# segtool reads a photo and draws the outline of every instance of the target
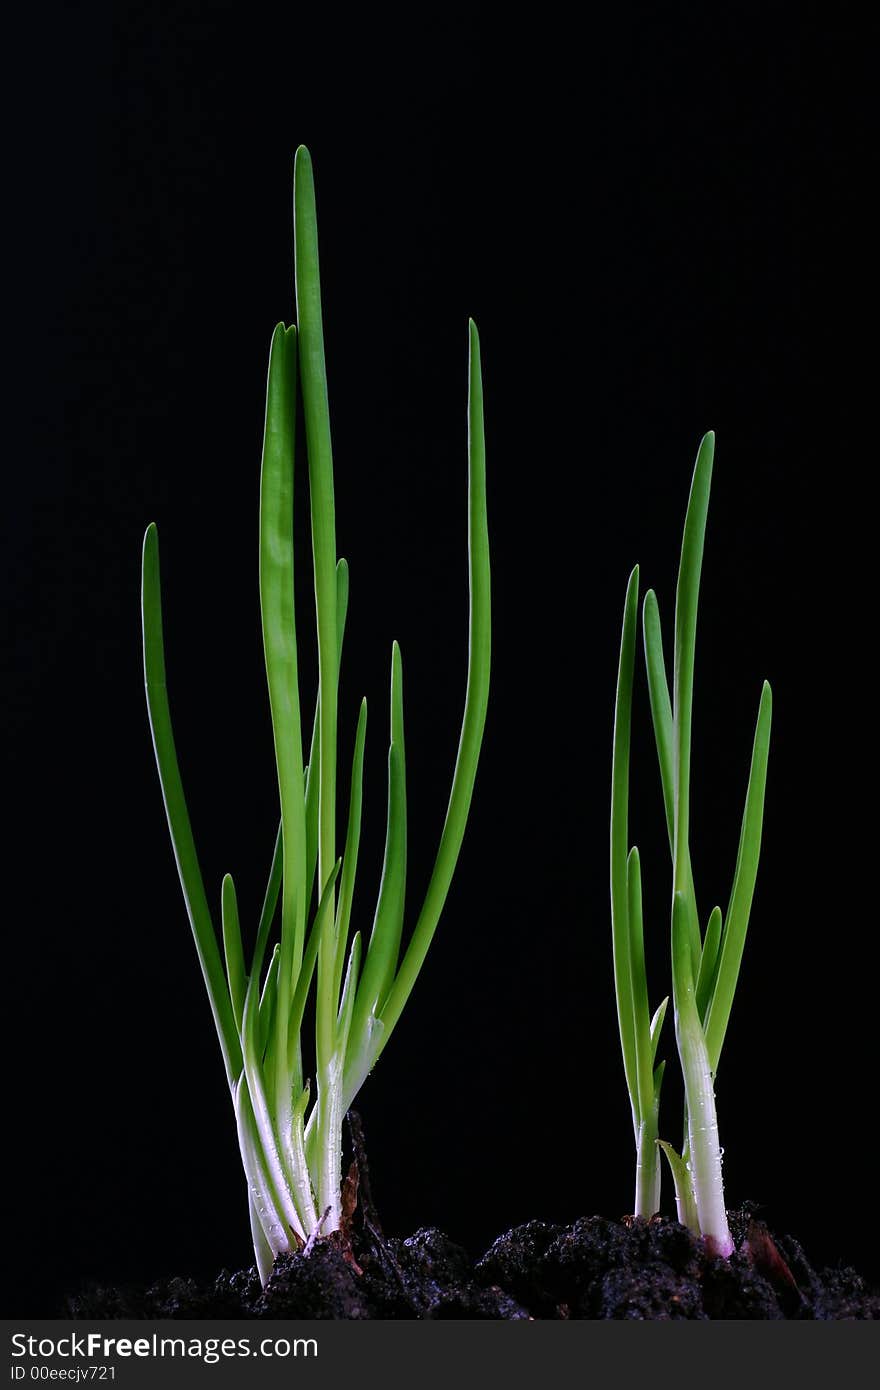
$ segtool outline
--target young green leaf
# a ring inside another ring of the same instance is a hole
[[[652,1053],[652,1062],[656,1062],[656,1056],[657,1050],[669,1000],[668,995],[661,1002],[654,1014],[651,1021],[650,1028],[650,1033]],[[657,1088],[655,1083],[655,1092]]]
[[[741,962],[756,880],[761,845],[772,711],[772,692],[766,680],[762,689],[734,879],[712,996],[706,1013],[706,1037],[712,1071],[716,1073],[728,1023]]]
[[[246,978],[237,900],[232,875],[226,874],[222,882],[221,900],[222,928],[227,976],[235,1021],[237,1029],[241,1031],[243,1009],[246,985]]]
[[[708,1004],[712,993],[716,976],[722,929],[722,916],[720,907],[716,906],[710,915],[702,948],[699,970],[696,986],[696,1001],[701,1020],[705,1021]]]
[[[488,704],[491,643],[491,590],[486,493],[486,463],[479,335],[472,319],[469,325],[468,469],[469,637],[465,703],[459,746],[447,812],[433,869],[419,918],[381,1014],[382,1029],[377,1031],[371,1063],[375,1061],[386,1044],[415,983],[443,910],[462,844],[474,786]]]
[[[704,437],[699,447],[686,515],[676,596],[673,696],[674,778],[674,889],[686,896],[692,969],[695,976],[698,971],[701,946],[691,879],[689,873],[690,774],[694,664],[698,602],[707,514],[714,456],[714,433],[710,431]]]
[[[150,727],[169,829],[190,924],[221,1047],[228,1083],[232,1086],[240,1074],[242,1059],[233,1007],[204,886],[189,817],[176,753],[167,692],[162,619],[158,537],[155,525],[150,524],[144,538],[142,564],[142,620],[145,685]]]
[[[636,1052],[636,1070],[639,1095],[638,1114],[643,1118],[649,1115],[654,1104],[653,1053],[649,1015],[648,991],[645,965],[641,875],[638,849],[633,847],[627,861],[627,906],[632,1004]]]
[[[334,481],[322,315],[314,177],[309,151],[301,145],[296,152],[294,175],[295,280],[300,360],[300,375],[308,461],[312,541],[318,638],[320,705],[320,774],[318,865],[319,897],[335,861],[335,799],[338,654],[337,637],[337,594]]]
[[[675,737],[670,697],[667,683],[659,609],[654,590],[648,590],[643,605],[643,631],[650,706],[660,769],[670,849],[674,865],[675,845]],[[688,846],[686,871],[687,881],[686,899],[689,915],[689,936],[698,953],[700,948],[700,930],[689,848]]]
[[[627,881],[630,738],[632,695],[635,657],[639,572],[636,566],[629,577],[625,599],[616,694],[613,743],[610,852],[611,908],[614,977],[619,1028],[625,1075],[631,1102],[636,1138],[643,1115],[640,1102],[637,1041],[633,1005],[631,942]]]
[[[685,1226],[695,1234],[700,1235],[700,1229],[692,1187],[690,1173],[687,1163],[667,1141],[659,1140],[659,1146],[667,1160],[673,1180],[678,1220],[680,1224]]]
[[[350,785],[349,818],[342,863],[336,926],[337,955],[336,974],[332,993],[334,998],[339,998],[342,965],[348,936],[356,876],[360,838],[362,813],[364,756],[367,721],[367,700],[362,699],[356,733]]]
[[[391,697],[391,740],[388,757],[388,810],[383,870],[374,922],[354,1009],[354,1036],[359,1039],[365,1036],[369,1019],[379,1013],[386,998],[396,969],[404,916],[407,852],[406,787],[402,696],[402,667],[399,647],[395,641],[392,652]]]

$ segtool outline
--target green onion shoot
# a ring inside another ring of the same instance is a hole
[[[346,833],[341,846],[337,843],[337,691],[349,592],[348,567],[336,552],[334,481],[323,334],[314,184],[310,155],[300,147],[294,169],[296,326],[275,328],[270,353],[260,487],[259,582],[262,628],[280,806],[280,824],[253,949],[246,957],[234,882],[227,874],[221,886],[219,937],[203,883],[175,749],[166,687],[157,530],[149,525],[143,547],[142,596],[144,670],[149,719],[172,845],[229,1084],[248,1189],[252,1237],[260,1276],[265,1284],[277,1255],[343,1229],[342,1126],[345,1114],[390,1038],[412,991],[442,913],[461,847],[473,792],[487,708],[490,662],[490,580],[480,346],[475,324],[469,325],[468,451],[469,651],[463,722],[449,801],[431,880],[404,950],[407,826],[402,659],[396,642],[391,652],[387,824],[383,870],[369,941],[351,927],[360,833],[367,706],[362,702],[354,736]],[[294,594],[294,447],[298,388],[305,426],[319,674],[311,726],[303,728],[298,675],[298,610]],[[307,1075],[304,1030],[307,1003],[314,1015],[313,1065]],[[278,939],[270,950],[276,915],[281,915]]]
[[[649,590],[643,604],[643,636],[650,704],[662,785],[673,872],[671,923],[672,995],[677,1049],[684,1083],[685,1127],[681,1153],[659,1136],[659,1106],[664,1064],[655,1060],[668,999],[650,1017],[645,963],[639,850],[628,846],[629,766],[632,699],[637,632],[639,571],[632,571],[626,593],[617,686],[612,767],[611,844],[611,907],[615,989],[625,1076],[631,1102],[636,1148],[635,1214],[649,1219],[659,1208],[661,1178],[659,1152],[665,1153],[673,1180],[679,1221],[701,1236],[712,1253],[727,1257],[733,1250],[725,1206],[714,1086],[742,959],[760,857],[772,706],[771,689],[765,681],[761,695],[740,839],[726,916],[715,906],[702,927],[697,907],[689,841],[692,708],[698,598],[714,455],[714,434],[710,432],[700,441],[683,533],[676,599],[672,696],[668,683],[657,599]]]

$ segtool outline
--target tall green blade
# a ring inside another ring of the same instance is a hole
[[[633,985],[627,873],[629,784],[631,717],[637,624],[639,569],[637,565],[630,574],[625,599],[616,693],[613,742],[610,845],[610,874],[613,964],[618,1021],[625,1076],[631,1102],[636,1138],[643,1115],[640,1100],[638,1054],[633,998]]]
[[[227,976],[233,1011],[237,1028],[240,1034],[246,985],[246,975],[236,894],[232,877],[227,873],[222,881],[221,896],[222,929]]]
[[[740,968],[755,886],[760,855],[772,715],[772,691],[766,680],[762,689],[752,754],[749,779],[734,879],[712,996],[708,1006],[705,1028],[710,1063],[713,1073],[717,1071]]]
[[[685,522],[676,596],[673,695],[674,762],[675,768],[674,867],[674,892],[681,892],[687,912],[693,977],[698,973],[701,946],[695,908],[689,901],[693,896],[693,887],[689,872],[690,778],[694,663],[699,590],[714,453],[714,433],[710,431],[704,436],[698,450]]]
[[[626,864],[627,886],[627,908],[633,1025],[634,1029],[636,1070],[639,1098],[638,1111],[641,1119],[648,1115],[654,1102],[653,1055],[645,960],[640,861],[638,849],[633,846]]]
[[[487,710],[491,654],[491,594],[489,544],[486,499],[486,465],[480,348],[477,327],[471,319],[469,329],[468,454],[469,640],[468,669],[464,713],[451,793],[440,843],[424,902],[407,949],[382,1012],[381,1024],[372,1061],[379,1056],[400,1016],[424,961],[446,900],[463,839],[474,786]]]
[[[279,324],[273,335],[268,376],[263,454],[260,485],[259,581],[263,640],[281,808],[283,862],[280,960],[276,1017],[276,1051],[279,1058],[286,1055],[290,994],[300,967],[304,942],[306,903],[306,835],[301,721],[299,699],[293,568],[294,444],[296,375],[296,331]],[[287,1087],[283,1074],[278,1084]]]
[[[374,922],[357,996],[352,1027],[356,1040],[365,1036],[370,1016],[380,1012],[392,981],[397,962],[404,917],[407,855],[406,794],[401,657],[396,641],[392,649],[391,694],[391,739],[388,758],[388,810],[383,870]]]
[[[313,900],[318,853],[318,824],[320,765],[319,743],[320,700],[316,704],[309,760],[305,770],[306,861],[305,878],[308,904]]]
[[[654,1072],[654,1049],[649,1012],[644,946],[641,876],[638,849],[633,847],[626,864],[627,888],[627,909],[632,1013],[635,1045],[635,1066],[638,1091],[637,1105],[636,1146],[637,1151],[634,1214],[648,1219],[656,1213],[660,1203],[661,1169],[657,1144],[657,1133],[659,1106],[659,1082],[662,1078],[664,1063]]]
[[[316,962],[319,957],[322,938],[332,920],[330,906],[342,861],[338,860],[325,887],[307,940],[300,972],[290,1007],[288,1069],[294,1065],[294,1049],[297,1044],[306,1002]],[[328,1056],[332,1050],[332,1034],[329,1043],[317,1028],[316,1033],[319,1049]]]
[[[306,835],[307,847],[306,886],[307,902],[311,902],[317,864],[319,827],[320,739],[320,693],[316,700],[308,766],[306,773]],[[341,657],[349,597],[349,572],[346,559],[342,558],[337,562],[336,575],[337,609],[337,665],[341,661]]]
[[[643,635],[650,706],[660,769],[670,847],[674,853],[675,786],[675,740],[672,710],[666,674],[659,609],[655,592],[652,588],[646,593],[643,604]]]
[[[335,507],[331,438],[323,334],[314,180],[310,154],[302,145],[296,152],[294,175],[295,280],[300,359],[300,372],[309,472],[310,503],[318,640],[320,699],[320,754],[318,876],[319,897],[335,862],[335,806],[338,650],[337,643],[337,603]]]
[[[241,1073],[242,1057],[232,1004],[196,851],[177,758],[167,693],[162,621],[158,537],[155,525],[151,523],[144,537],[142,568],[142,611],[144,668],[147,705],[155,755],[173,849],[196,948],[222,1051],[228,1081],[231,1087]]]
[[[716,906],[710,915],[703,944],[696,986],[696,995],[697,1007],[701,1020],[705,1021],[707,1009],[715,982],[722,931],[722,916],[720,907]]]
[[[650,590],[646,593],[643,608],[643,631],[650,706],[660,769],[670,849],[674,864],[675,846],[675,739],[673,719],[665,666],[659,610],[655,592]],[[699,922],[691,864],[689,845],[687,851],[687,886],[686,901],[689,917],[689,938],[698,951],[700,940]]]
[[[282,826],[279,824],[259,922],[255,946],[249,976],[254,978],[258,983],[265,951],[272,925],[281,885],[283,852],[282,843]]]

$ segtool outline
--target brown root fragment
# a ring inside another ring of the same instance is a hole
[[[772,1238],[765,1224],[751,1217],[748,1224],[745,1238],[740,1248],[740,1253],[746,1256],[763,1275],[775,1286],[789,1289],[800,1295],[800,1289],[789,1267]]]

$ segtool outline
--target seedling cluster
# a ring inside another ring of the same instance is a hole
[[[251,1226],[258,1267],[265,1283],[277,1254],[340,1230],[343,1223],[341,1158],[343,1119],[399,1020],[429,948],[449,890],[467,822],[486,716],[490,663],[490,583],[480,349],[476,326],[470,322],[468,416],[469,657],[463,723],[449,802],[430,882],[402,958],[407,851],[406,776],[401,652],[392,645],[386,844],[380,888],[368,944],[350,930],[360,838],[367,706],[362,702],[354,740],[347,828],[342,856],[337,856],[337,694],[349,588],[348,565],[336,555],[334,484],[323,336],[313,172],[308,151],[300,147],[295,160],[294,207],[297,325],[276,327],[271,344],[260,489],[259,568],[261,615],[281,815],[264,904],[248,966],[233,880],[227,873],[221,888],[222,954],[202,878],[175,749],[166,687],[157,528],[148,527],[143,548],[142,599],[145,683],[155,754],[182,888],[223,1054],[248,1186]],[[293,565],[293,514],[297,384],[302,398],[308,468],[319,675],[307,763],[303,756]],[[315,1016],[313,1085],[304,1068],[304,1017],[310,992]],[[280,938],[270,955],[267,949],[280,896]]]
[[[689,842],[692,714],[697,608],[714,453],[714,433],[704,436],[698,452],[685,522],[676,596],[672,698],[667,680],[658,603],[650,589],[643,604],[643,638],[650,701],[672,860],[671,951],[675,1033],[685,1092],[685,1135],[681,1153],[659,1138],[659,1104],[665,1063],[654,1064],[668,996],[650,1019],[645,963],[640,862],[637,848],[628,849],[630,732],[638,611],[639,567],[631,573],[626,593],[617,687],[612,770],[611,839],[611,895],[615,988],[624,1067],[631,1103],[637,1152],[635,1214],[650,1218],[659,1208],[661,1147],[673,1176],[679,1220],[704,1238],[711,1249],[725,1256],[733,1251],[724,1201],[714,1084],[741,964],[760,856],[772,705],[769,683],[762,688],[741,832],[727,914],[716,905],[700,930]]]
[[[346,832],[341,855],[337,847],[338,685],[349,592],[348,567],[337,555],[333,467],[323,334],[314,185],[310,156],[300,147],[294,170],[296,326],[277,325],[271,343],[260,485],[259,582],[262,627],[281,820],[261,915],[248,953],[231,875],[221,882],[219,937],[199,866],[174,743],[166,685],[157,530],[148,526],[143,549],[142,596],[144,668],[149,717],[173,849],[229,1084],[247,1185],[252,1235],[260,1275],[265,1283],[278,1254],[346,1229],[341,1163],[343,1119],[402,1016],[444,908],[467,823],[486,717],[490,662],[490,579],[480,347],[475,324],[469,328],[468,447],[469,651],[464,715],[448,807],[431,879],[411,932],[404,932],[407,855],[407,801],[401,652],[395,642],[391,655],[387,822],[382,878],[368,942],[351,929],[361,827],[367,707],[363,701],[354,735]],[[657,1059],[668,997],[651,1014],[646,976],[640,859],[628,836],[630,737],[638,620],[638,567],[630,577],[625,600],[613,737],[610,869],[614,977],[624,1070],[631,1104],[636,1151],[635,1214],[648,1218],[660,1208],[661,1149],[672,1172],[679,1218],[722,1257],[733,1251],[724,1202],[714,1085],[738,977],[756,878],[761,838],[771,713],[770,687],[763,687],[740,841],[726,915],[716,906],[702,924],[697,908],[689,842],[692,706],[697,607],[715,439],[708,433],[700,444],[684,529],[675,610],[673,676],[668,685],[657,600],[649,590],[643,604],[643,644],[671,856],[671,992],[686,1111],[682,1151],[660,1137],[660,1096],[666,1062]],[[307,460],[319,681],[309,730],[303,727],[298,662],[301,611],[294,592],[294,467],[304,441]],[[297,440],[297,399],[301,399],[305,440]],[[314,1016],[314,1047],[309,1048],[304,1019]],[[269,950],[276,916],[280,917],[278,940]]]

